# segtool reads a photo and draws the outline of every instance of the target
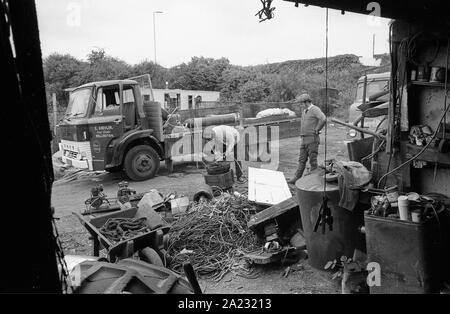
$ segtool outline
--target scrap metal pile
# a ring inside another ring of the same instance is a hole
[[[111,218],[104,224],[100,230],[101,233],[112,242],[120,242],[132,238],[136,236],[150,231],[150,229],[146,223],[147,218],[143,217],[141,218]]]
[[[221,280],[227,273],[231,272],[243,276],[250,276],[252,271],[244,257],[248,253],[262,248],[257,238],[247,227],[253,207],[248,201],[246,197],[225,193],[220,196],[208,202],[203,201],[192,204],[190,210],[180,216],[171,227],[168,249],[168,254],[173,257],[170,267],[176,271],[181,271],[183,263],[189,260],[201,277],[217,280]]]

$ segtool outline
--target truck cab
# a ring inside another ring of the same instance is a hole
[[[359,78],[357,84],[355,99],[353,103],[349,108],[349,123],[353,124],[358,123],[363,111],[359,107],[363,104],[364,92],[367,104],[375,96],[381,94],[376,100],[382,102],[377,108],[387,107],[387,103],[389,100],[389,93],[388,95],[390,78],[390,72],[384,72],[386,73],[368,74]],[[383,121],[384,117],[380,116],[381,117],[369,118],[365,118],[362,127],[367,128],[370,130],[375,131]],[[350,138],[354,138],[357,136],[358,132],[352,129],[348,129],[348,134]]]
[[[67,110],[65,115],[58,126],[58,130],[61,140],[59,144],[63,162],[80,169],[115,171],[123,169],[129,178],[136,181],[149,179],[154,176],[158,169],[160,160],[164,159],[164,150],[160,131],[162,125],[160,104],[152,101],[144,101],[139,83],[133,80],[116,80],[89,83],[73,89],[70,93]],[[153,120],[150,115],[154,115]]]

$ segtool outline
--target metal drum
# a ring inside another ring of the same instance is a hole
[[[363,234],[359,232],[359,228],[363,225],[364,221],[363,212],[358,206],[352,211],[342,208],[338,206],[340,198],[339,188],[337,183],[333,183],[327,182],[326,191],[326,195],[329,199],[328,203],[333,219],[333,230],[331,231],[326,227],[325,234],[323,234],[320,226],[316,233],[313,230],[323,201],[324,185],[323,174],[317,173],[313,173],[303,177],[296,182],[297,195],[296,196],[299,205],[305,240],[307,245],[309,263],[312,267],[323,270],[327,262],[338,259],[342,256],[353,257],[354,250],[358,249],[365,252],[365,238]]]

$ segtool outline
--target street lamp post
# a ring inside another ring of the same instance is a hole
[[[155,65],[157,61],[156,56],[156,27],[155,18],[155,14],[160,13],[164,13],[161,11],[154,11],[153,14],[153,18],[154,34],[154,59]]]

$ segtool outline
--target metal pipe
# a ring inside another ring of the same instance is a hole
[[[154,11],[153,14],[153,20],[154,36],[154,54],[155,66],[157,62],[156,55],[156,31],[155,14],[158,13],[164,13],[161,11]]]
[[[363,100],[362,104],[364,107],[366,103],[367,91],[367,72],[365,72],[364,82],[363,87]],[[364,128],[364,116],[362,116],[361,123],[361,128]],[[361,133],[361,138],[364,138],[364,133]]]
[[[382,134],[371,131],[357,127],[351,124],[346,123],[334,118],[332,118],[331,121],[338,124],[345,126],[358,131],[364,133],[374,136],[378,137],[379,138],[384,139],[387,138],[383,135]]]

